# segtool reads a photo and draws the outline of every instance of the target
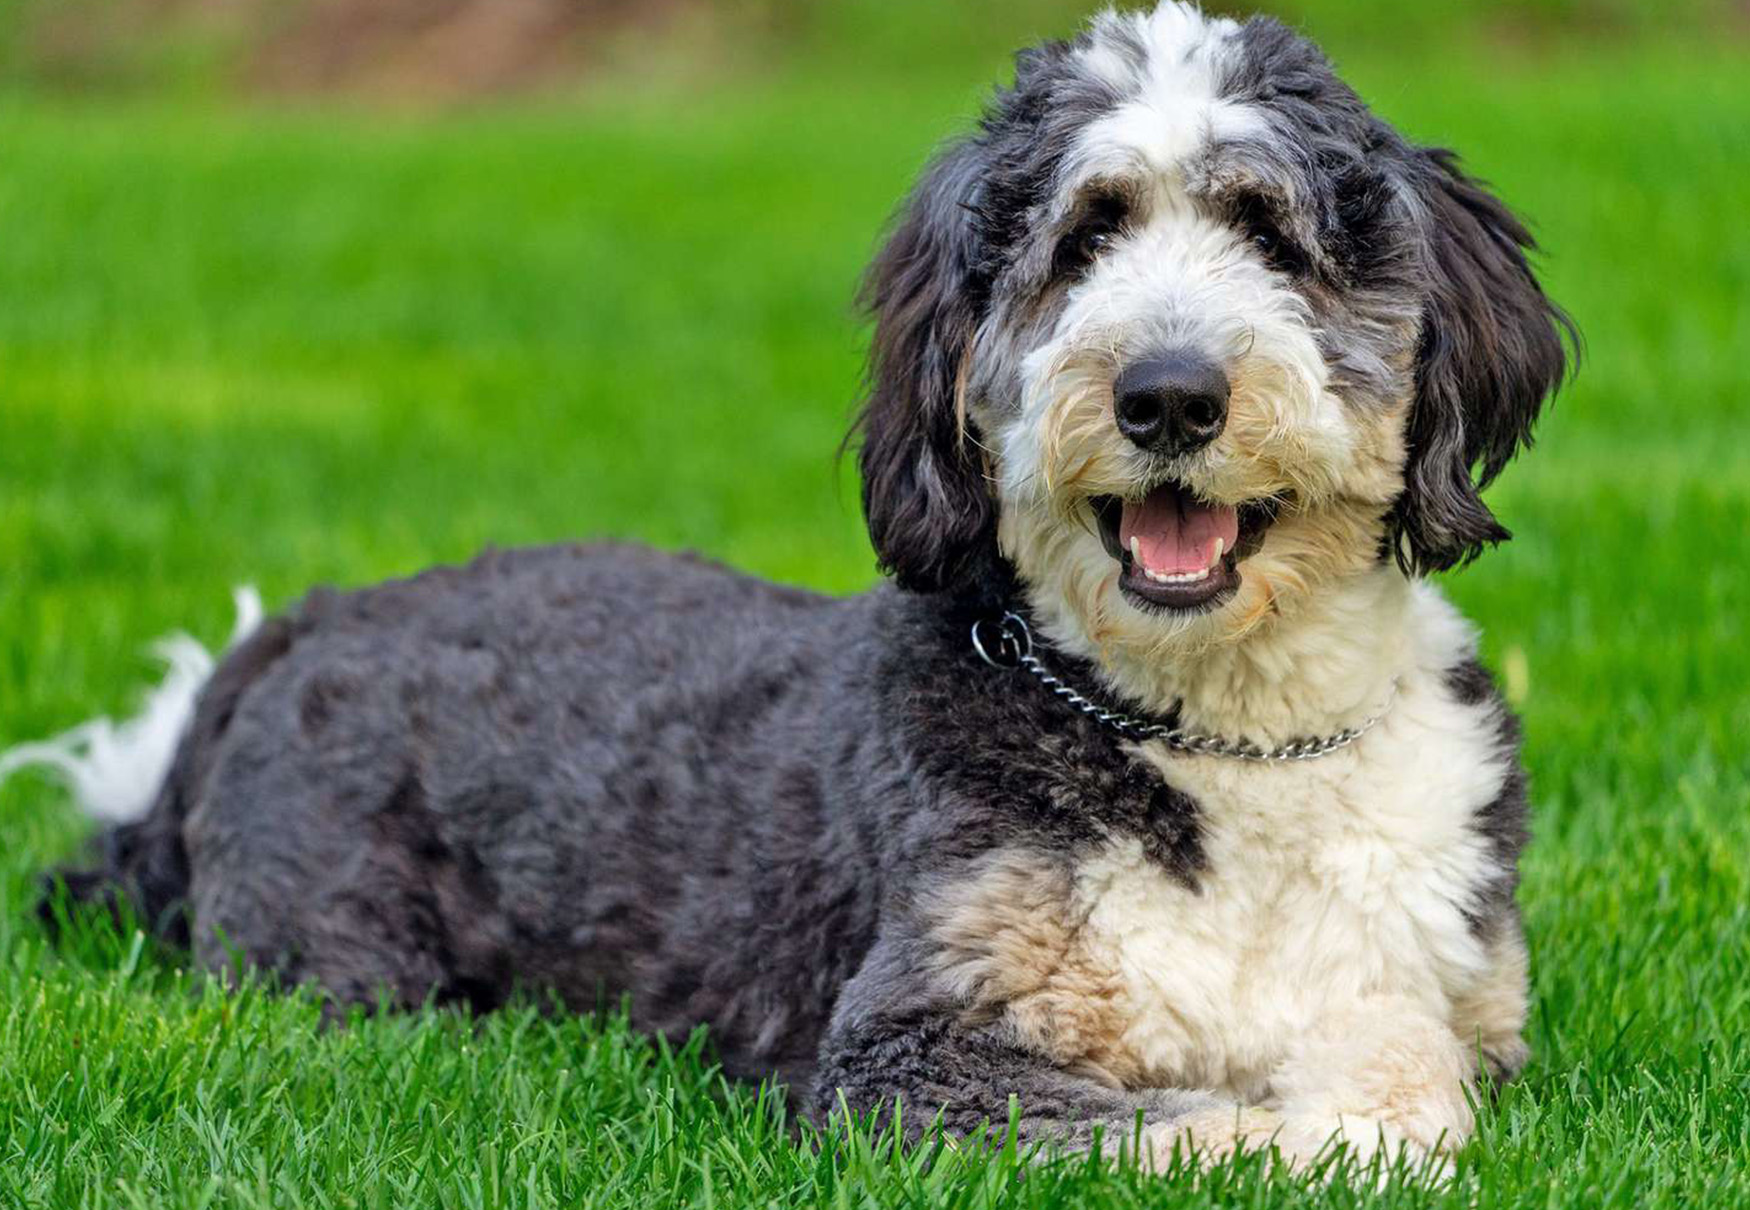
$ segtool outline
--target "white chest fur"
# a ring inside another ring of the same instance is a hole
[[[1264,765],[1146,750],[1140,754],[1199,804],[1205,865],[1193,888],[1149,860],[1135,841],[1118,841],[1076,869],[1071,890],[1080,950],[1091,964],[1113,975],[1123,1006],[1116,1049],[1144,1083],[1223,1089],[1251,1102],[1268,1096],[1271,1074],[1300,1037],[1375,997],[1407,998],[1441,1020],[1450,1019],[1452,1000],[1480,978],[1489,957],[1470,927],[1464,910],[1494,859],[1473,818],[1498,792],[1506,771],[1490,711],[1456,701],[1444,675],[1469,646],[1462,625],[1442,603],[1426,617],[1390,713],[1354,747],[1314,761]]]

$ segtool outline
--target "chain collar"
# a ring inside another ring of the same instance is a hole
[[[1395,700],[1396,684],[1382,709],[1359,724],[1325,736],[1298,740],[1266,750],[1248,742],[1197,733],[1158,722],[1152,722],[1099,705],[1058,678],[1034,655],[1031,632],[1022,618],[1010,611],[998,620],[984,618],[973,624],[971,635],[973,649],[988,665],[1003,669],[1024,668],[1064,702],[1132,740],[1157,740],[1172,749],[1193,754],[1220,756],[1257,762],[1282,762],[1314,759],[1349,746],[1380,722]]]

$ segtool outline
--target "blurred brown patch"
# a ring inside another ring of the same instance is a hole
[[[435,99],[462,98],[525,91],[578,75],[592,60],[609,52],[614,38],[634,26],[657,27],[671,19],[689,0],[313,0],[274,8],[287,17],[260,42],[247,70],[248,82],[272,92],[345,92],[387,97]]]
[[[338,93],[420,101],[448,101],[530,91],[576,78],[607,57],[626,35],[659,32],[688,10],[710,8],[709,0],[59,0],[24,0],[22,45],[35,75],[50,82],[78,87],[120,88],[169,75],[212,78],[253,91],[290,95]]]

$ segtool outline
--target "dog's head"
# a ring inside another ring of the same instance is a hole
[[[1104,14],[1080,37],[1022,53],[1013,87],[1000,93],[975,134],[948,148],[925,173],[871,271],[865,292],[876,318],[868,400],[860,422],[865,509],[877,555],[906,587],[972,594],[1017,572],[1034,604],[1062,614],[1099,647],[1148,651],[1235,640],[1349,576],[1392,560],[1409,574],[1452,567],[1508,535],[1478,494],[1522,445],[1565,367],[1564,318],[1547,300],[1527,265],[1528,231],[1444,151],[1414,147],[1368,110],[1310,43],[1267,18],[1236,25],[1169,1],[1150,13]]]

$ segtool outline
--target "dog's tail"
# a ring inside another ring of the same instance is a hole
[[[168,938],[186,939],[186,926],[177,910],[187,891],[187,861],[181,835],[181,779],[175,774],[205,689],[214,674],[215,657],[189,635],[176,633],[153,647],[168,668],[161,682],[145,696],[138,714],[121,721],[98,717],[50,740],[23,744],[0,753],[0,784],[22,769],[40,768],[64,783],[85,813],[108,827],[99,837],[100,858],[95,869],[60,871],[50,877],[43,905],[45,917],[54,922],[61,883],[72,901],[102,903],[117,911],[124,908]],[[262,618],[261,600],[253,588],[243,587],[234,592],[236,619],[227,649],[240,645],[259,629]]]

